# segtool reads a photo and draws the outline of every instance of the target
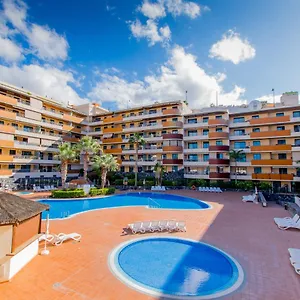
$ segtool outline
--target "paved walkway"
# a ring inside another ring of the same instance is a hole
[[[226,192],[222,194],[204,193],[189,191],[176,191],[176,193],[205,200],[213,205],[213,209],[200,211],[186,211],[154,210],[143,208],[127,208],[111,209],[88,212],[65,220],[51,221],[50,227],[52,232],[76,232],[81,233],[83,237],[80,243],[67,242],[58,247],[50,247],[50,255],[46,257],[39,256],[35,258],[8,283],[0,284],[0,300],[99,300],[124,300],[131,299],[138,300],[155,299],[133,290],[122,283],[112,275],[108,268],[107,260],[109,252],[120,243],[138,237],[130,235],[122,235],[122,228],[127,224],[134,221],[141,220],[173,218],[187,221],[187,233],[166,233],[146,234],[142,236],[165,235],[179,236],[204,241],[221,248],[239,261],[245,272],[245,282],[239,290],[223,299],[240,300],[300,300],[300,276],[295,273],[289,262],[288,247],[300,248],[300,231],[280,231],[273,222],[273,216],[283,217],[287,216],[287,212],[275,204],[267,208],[248,203],[242,203],[241,198],[242,193]]]

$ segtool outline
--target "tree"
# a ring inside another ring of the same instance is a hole
[[[83,137],[82,137],[79,143],[76,148],[77,148],[78,153],[82,155],[83,161],[83,176],[84,180],[87,180],[87,176],[88,166],[90,160],[90,156],[98,153],[101,151],[101,147],[97,141],[91,137],[89,136],[85,136]]]
[[[163,175],[165,171],[165,167],[158,162],[157,162],[154,168],[156,181],[156,184],[160,186],[162,185],[162,181]]]
[[[134,146],[136,152],[135,155],[135,185],[137,188],[138,170],[138,153],[139,147],[145,144],[146,143],[143,137],[138,133],[134,133],[134,134],[129,140],[129,144]]]
[[[100,156],[95,156],[93,160],[93,169],[97,171],[100,170],[101,170],[101,187],[103,188],[105,187],[106,179],[108,171],[117,171],[119,167],[119,165],[116,158],[113,155],[109,154],[104,154]]]
[[[237,162],[245,156],[245,154],[243,150],[241,149],[239,150],[230,150],[229,155],[230,159],[234,161],[235,163],[235,183],[237,183]]]
[[[55,155],[56,159],[60,160],[61,162],[60,170],[61,174],[62,183],[62,187],[65,188],[66,179],[67,177],[68,167],[69,163],[73,162],[77,158],[77,154],[75,149],[70,143],[66,142],[59,145],[58,149],[59,151],[57,155]]]

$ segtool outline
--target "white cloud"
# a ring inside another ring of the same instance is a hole
[[[151,19],[161,18],[162,17],[166,16],[165,10],[164,6],[162,2],[153,3],[148,1],[149,0],[144,0],[144,2],[142,4],[138,9],[143,15]]]
[[[10,63],[11,62],[19,61],[20,60],[24,58],[23,54],[22,53],[23,49],[9,39],[0,37],[0,57],[5,61]]]
[[[68,56],[68,50],[69,46],[67,40],[62,36],[58,34],[53,30],[47,27],[43,27],[35,24],[32,24],[30,33],[28,35],[28,40],[30,44],[36,53],[38,57],[45,60],[49,59],[50,60],[54,59],[65,60]]]
[[[232,30],[230,30],[224,34],[221,40],[216,43],[211,47],[209,56],[212,58],[216,58],[220,60],[226,61],[230,61],[235,64],[239,64],[241,62],[254,58],[256,54],[255,48],[251,45],[247,39],[241,39],[240,35]]]
[[[8,67],[0,65],[0,80],[20,87],[22,86],[30,91],[38,94],[42,96],[46,96],[65,103],[69,102],[75,104],[81,104],[89,100],[80,97],[77,93],[70,85],[71,84],[78,86],[79,82],[74,77],[72,71],[63,71],[48,65],[42,66],[32,64],[30,65],[23,65],[21,68],[15,65]]]
[[[168,12],[175,16],[185,15],[193,19],[199,16],[200,14],[200,6],[194,2],[192,2],[181,0],[164,0],[166,7]]]
[[[269,95],[264,95],[255,99],[255,100],[264,101],[271,103],[273,103],[273,94],[267,94]],[[278,102],[280,102],[281,95],[279,94],[277,95],[275,95],[275,100],[276,104]]]
[[[29,23],[27,19],[27,6],[23,1],[19,0],[4,0],[3,5],[3,16],[6,20],[6,21],[11,23],[14,27],[28,42],[32,51],[35,55],[41,59],[46,60],[63,60],[67,59],[68,55],[68,50],[69,46],[67,41],[64,36],[58,34],[55,30],[51,29],[47,26],[41,26],[33,23]],[[0,26],[0,28],[7,25],[2,22],[5,25]]]
[[[220,85],[220,81],[225,80],[225,74],[208,75],[196,61],[196,57],[188,53],[181,47],[175,46],[170,52],[169,60],[165,64],[161,66],[159,71],[155,74],[147,76],[142,80],[129,81],[117,75],[102,74],[98,82],[88,95],[92,99],[101,102],[106,101],[115,102],[119,109],[125,108],[130,100],[131,105],[141,105],[150,104],[156,101],[164,102],[165,101],[184,99],[186,89],[188,92],[188,101],[191,107],[196,108],[204,107],[215,102],[217,91],[219,95],[219,104],[240,104],[244,102],[241,98],[246,90],[236,85],[231,92],[226,93]]]
[[[158,28],[158,26],[156,22],[150,19],[148,19],[146,23],[146,25],[142,25],[140,21],[138,20],[135,21],[130,23],[130,29],[134,37],[138,38],[138,39],[142,38],[146,38],[148,41],[149,46],[153,46],[157,43],[161,43],[165,44],[168,43],[171,38],[171,33],[170,29],[167,25],[163,27]]]

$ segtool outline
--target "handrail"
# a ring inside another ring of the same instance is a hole
[[[155,206],[151,206],[150,203],[151,202],[152,202],[157,205],[156,206],[156,207],[160,208],[161,206],[161,205],[150,197],[148,197],[148,207],[155,207]]]

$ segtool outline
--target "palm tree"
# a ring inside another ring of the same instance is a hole
[[[100,170],[101,168],[101,187],[104,188],[108,171],[117,171],[119,167],[119,165],[116,158],[113,155],[109,154],[104,154],[100,156],[95,156],[93,160],[93,166],[92,166],[94,170]]]
[[[130,136],[129,143],[130,145],[134,145],[135,151],[136,151],[135,164],[135,186],[137,186],[138,168],[138,151],[140,146],[145,144],[146,143],[143,137],[138,133],[134,133],[134,134],[131,138]]]
[[[238,150],[233,150],[235,149],[231,150],[230,149],[229,155],[230,159],[234,161],[235,163],[235,183],[237,183],[237,162],[245,156],[245,154],[243,150],[242,149]]]
[[[83,155],[83,176],[84,180],[87,180],[87,178],[88,164],[90,160],[90,156],[96,154],[101,151],[101,147],[97,141],[91,137],[89,136],[86,136],[82,137],[79,143],[76,148],[79,153],[79,154]]]
[[[77,154],[75,149],[74,148],[70,143],[66,142],[59,145],[58,149],[59,151],[57,155],[55,155],[55,158],[61,161],[61,165],[60,168],[62,183],[62,187],[65,188],[65,185],[67,176],[68,168],[68,164],[73,161],[77,158]]]
[[[156,184],[160,186],[162,185],[162,181],[163,175],[165,171],[165,167],[158,162],[157,162],[154,168],[156,181]]]

